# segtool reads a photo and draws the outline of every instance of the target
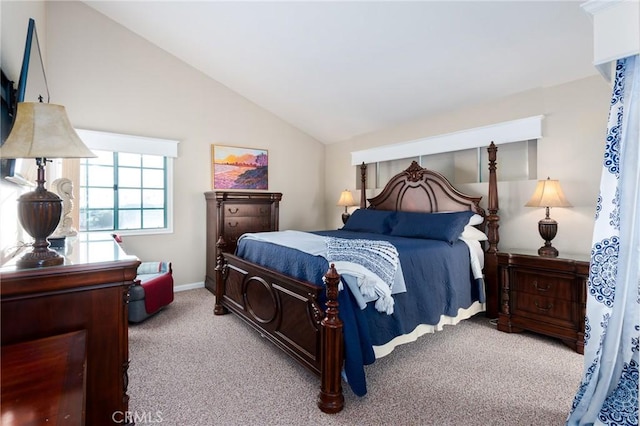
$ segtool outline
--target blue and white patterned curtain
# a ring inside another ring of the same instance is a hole
[[[587,299],[587,316],[585,326],[584,374],[567,421],[567,425],[638,425],[638,380],[640,317],[640,91],[640,55],[618,60],[609,116],[607,137],[593,239]]]

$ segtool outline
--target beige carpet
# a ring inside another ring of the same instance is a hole
[[[139,419],[138,424],[155,422],[164,425],[429,425],[562,425],[570,409],[573,397],[581,379],[583,358],[556,340],[528,333],[510,334],[499,332],[481,315],[455,326],[446,326],[443,331],[422,337],[416,342],[399,347],[392,353],[366,368],[369,394],[358,398],[344,384],[346,404],[343,411],[334,415],[323,414],[316,405],[320,379],[298,365],[235,316],[213,316],[214,297],[205,288],[177,293],[171,306],[145,322],[129,327],[130,357],[129,380],[130,410]]]

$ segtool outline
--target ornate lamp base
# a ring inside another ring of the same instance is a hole
[[[543,246],[538,249],[538,253],[540,256],[549,257],[558,257],[559,253],[558,250],[550,245],[548,246],[544,245],[546,246]]]
[[[61,256],[56,252],[47,248],[46,251],[34,252],[36,251],[25,253],[16,263],[17,268],[32,268],[54,266],[64,264],[64,257]]]
[[[55,230],[60,220],[62,211],[62,201],[56,194],[46,190],[44,186],[44,159],[38,159],[38,185],[34,191],[21,195],[18,200],[18,214],[20,222],[27,233],[34,238],[33,249],[22,256],[16,263],[17,268],[30,268],[60,265],[64,263],[64,257],[49,248],[49,243],[47,239]]]
[[[538,253],[540,256],[551,257],[558,257],[559,253],[558,250],[551,245],[551,240],[556,236],[557,232],[557,222],[547,216],[547,217],[539,221],[538,227],[540,235],[545,241],[545,245],[539,248]]]
[[[348,220],[350,216],[351,215],[347,212],[346,212],[342,214],[342,218],[343,224],[347,224],[346,223]]]

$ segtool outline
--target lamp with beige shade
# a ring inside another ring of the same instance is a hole
[[[338,206],[344,206],[345,210],[343,214],[342,213],[342,218],[343,224],[347,224],[346,223],[350,216],[348,212],[348,207],[355,206],[356,204],[350,191],[345,189],[346,190],[342,191],[339,199],[337,203]]]
[[[33,249],[22,256],[16,263],[16,267],[23,268],[61,265],[65,259],[55,251],[50,249],[48,238],[54,231],[60,222],[62,211],[62,200],[58,195],[45,189],[45,164],[52,158],[80,158],[95,157],[78,136],[71,124],[63,106],[45,103],[20,102],[17,108],[16,120],[6,141],[0,148],[0,158],[34,158],[38,166],[36,190],[24,194],[18,198],[18,212],[19,220],[26,232],[34,238]]]
[[[552,180],[548,177],[547,179],[538,181],[535,192],[525,206],[530,207],[545,207],[546,213],[546,217],[538,222],[538,228],[540,235],[545,241],[545,245],[539,248],[538,253],[540,256],[553,257],[557,257],[559,253],[557,249],[550,244],[557,233],[557,223],[554,219],[550,218],[550,207],[572,207],[565,197],[558,180]]]

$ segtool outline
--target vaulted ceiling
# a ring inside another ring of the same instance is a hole
[[[324,143],[333,143],[428,116],[535,88],[559,84],[596,74],[592,61],[593,36],[591,19],[576,1],[477,1],[316,1],[273,2],[265,1],[85,1],[86,4]]]

